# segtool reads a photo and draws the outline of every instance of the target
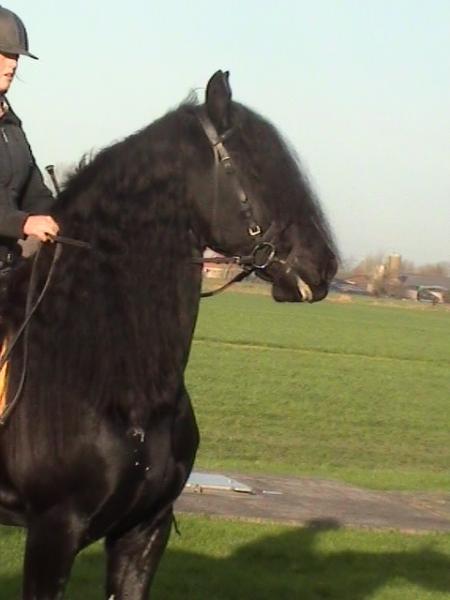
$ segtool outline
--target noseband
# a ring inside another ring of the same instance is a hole
[[[273,242],[275,228],[272,224],[264,234],[261,227],[256,221],[252,203],[240,181],[235,166],[225,145],[225,141],[229,138],[234,129],[229,129],[220,136],[203,107],[197,109],[196,115],[213,150],[215,162],[214,180],[217,181],[217,169],[222,168],[233,192],[239,201],[240,211],[247,225],[246,229],[249,236],[255,242],[251,251],[248,255],[225,256],[206,258],[194,258],[193,262],[200,264],[208,263],[221,264],[235,264],[242,267],[243,271],[239,273],[225,285],[215,291],[202,293],[201,297],[209,297],[223,290],[232,284],[245,278],[255,271],[264,272],[273,262],[277,261],[276,248]]]

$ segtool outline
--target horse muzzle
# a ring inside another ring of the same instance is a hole
[[[328,267],[323,277],[314,276],[314,280],[299,272],[291,266],[286,261],[280,261],[271,268],[272,296],[277,302],[305,302],[312,303],[322,300],[327,296],[329,288],[329,284],[336,271],[336,261],[333,261],[332,265]]]
[[[274,299],[279,302],[306,302],[311,303],[319,301],[325,298],[328,293],[328,285],[324,284],[317,286],[313,286],[309,284],[299,276],[293,276],[288,282],[287,278],[282,281],[278,280],[272,284],[272,295]]]

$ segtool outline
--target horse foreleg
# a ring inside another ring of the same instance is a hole
[[[34,518],[28,525],[25,554],[24,569],[23,600],[59,600],[63,597],[68,578],[76,555],[79,549],[81,538],[84,532],[80,522],[66,512],[57,514],[53,513]]]
[[[151,584],[157,568],[169,538],[172,520],[172,507],[163,514],[150,522],[142,523],[118,537],[108,536],[105,543],[107,555],[107,598],[115,600],[147,600]]]

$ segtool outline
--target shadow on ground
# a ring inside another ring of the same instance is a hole
[[[216,558],[172,548],[167,551],[155,581],[153,597],[157,600],[289,600],[297,599],[304,600],[369,600],[378,591],[391,585],[398,595],[389,593],[389,598],[428,597],[427,593],[438,592],[450,598],[450,557],[435,550],[424,542],[418,551],[388,552],[334,551],[328,548],[326,553],[318,548],[322,532],[338,528],[333,522],[313,522],[309,527],[290,530],[280,535],[263,537],[256,542],[242,546],[230,557]],[[68,600],[97,600],[102,597],[103,557],[99,546],[79,557],[67,595]],[[0,577],[0,600],[13,600],[19,597],[21,575],[17,574],[8,578]],[[407,588],[408,583],[417,588]]]

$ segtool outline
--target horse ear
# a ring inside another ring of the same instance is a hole
[[[230,128],[230,112],[232,92],[229,83],[229,71],[223,72],[219,70],[211,77],[207,85],[206,92],[206,109],[211,120],[219,133],[220,133]]]

